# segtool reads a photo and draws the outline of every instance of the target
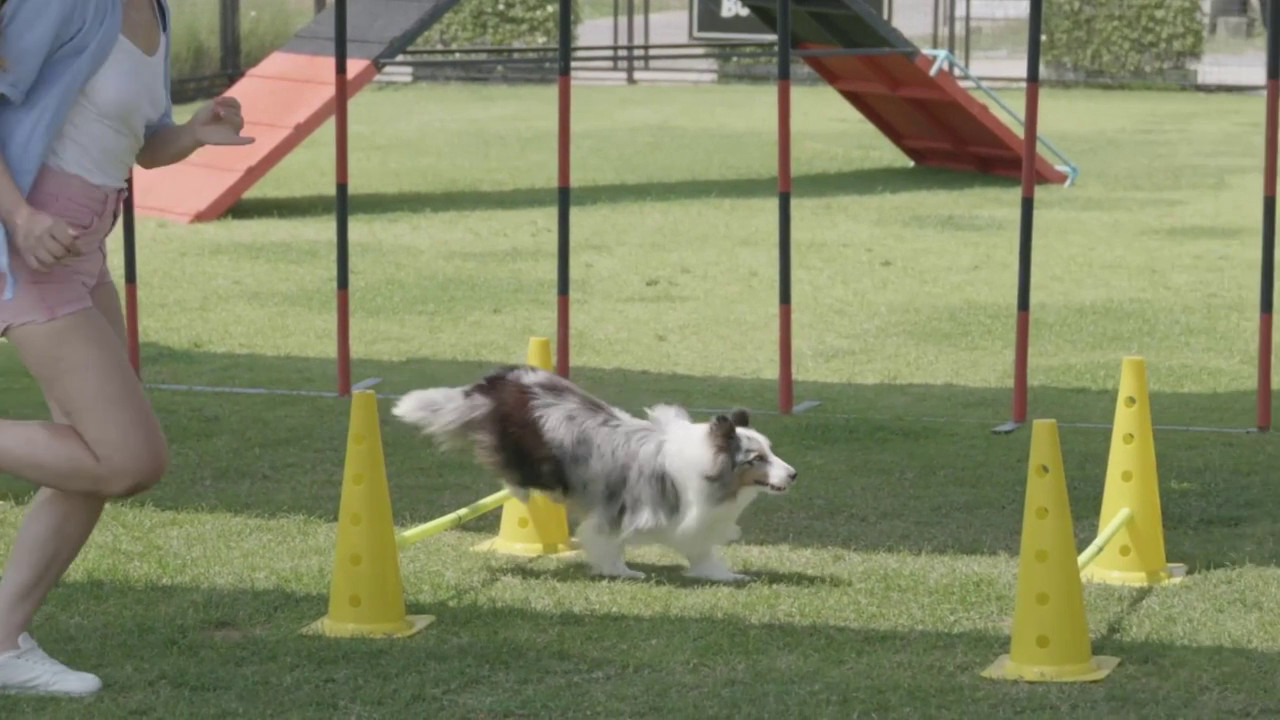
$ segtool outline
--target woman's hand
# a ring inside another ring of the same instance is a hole
[[[164,167],[181,161],[205,145],[246,145],[254,142],[256,138],[239,135],[244,123],[238,100],[231,97],[219,97],[202,106],[184,123],[165,127],[152,134],[140,150],[136,159],[137,164],[144,169]]]
[[[196,140],[202,145],[246,145],[254,142],[254,138],[239,135],[244,123],[239,102],[235,98],[225,96],[217,98],[201,107],[187,122]]]
[[[78,233],[63,220],[37,210],[28,205],[22,205],[5,223],[18,254],[30,268],[38,272],[46,272],[67,256],[80,254],[75,244]]]

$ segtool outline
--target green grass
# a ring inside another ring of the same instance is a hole
[[[993,717],[1013,716],[1198,717],[1274,716],[1280,630],[1272,600],[1280,590],[1275,478],[1280,456],[1272,436],[1159,431],[1157,448],[1169,559],[1190,565],[1188,581],[1151,592],[1093,587],[1085,589],[1095,652],[1123,658],[1106,682],[1087,686],[1026,686],[985,681],[977,673],[1008,647],[1029,436],[988,433],[1008,416],[1019,206],[1017,182],[908,167],[904,158],[828,88],[795,88],[794,291],[797,397],[823,403],[798,417],[758,414],[758,424],[803,474],[790,497],[761,499],[743,518],[744,539],[725,554],[758,581],[735,588],[684,583],[678,559],[658,548],[631,555],[652,579],[634,583],[594,581],[574,561],[498,559],[468,550],[497,529],[496,514],[407,550],[402,560],[409,609],[440,618],[410,641],[334,642],[296,634],[325,611],[346,430],[345,403],[322,398],[153,393],[175,454],[169,478],[146,497],[110,506],[100,529],[38,619],[35,633],[54,654],[102,673],[108,688],[90,704],[0,699],[5,717]],[[1044,89],[1040,129],[1084,169],[1078,187],[1040,187],[1037,200],[1031,367],[1032,416],[1109,423],[1123,355],[1147,357],[1156,422],[1241,427],[1252,423],[1263,109],[1261,97]],[[762,86],[574,89],[573,377],[627,408],[665,399],[703,408],[741,403],[765,412],[775,406],[777,278],[773,90]],[[555,89],[432,86],[369,89],[352,103],[352,332],[355,378],[380,377],[383,392],[469,380],[491,364],[522,359],[528,336],[554,333]],[[141,221],[139,271],[147,381],[330,390],[333,384],[332,130],[326,126],[286,159],[223,221],[193,227]],[[497,485],[462,455],[440,455],[390,418],[383,403],[383,433],[397,524],[420,523],[491,493]],[[1079,549],[1095,533],[1109,440],[1106,429],[1063,427],[1062,440]],[[39,394],[6,346],[0,346],[0,396],[6,416],[43,417]],[[0,538],[11,539],[30,488],[9,478]]]

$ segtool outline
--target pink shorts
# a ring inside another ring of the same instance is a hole
[[[97,286],[112,281],[108,267],[105,241],[117,221],[125,190],[100,187],[78,176],[45,166],[38,175],[26,199],[33,208],[63,220],[80,233],[77,242],[81,255],[65,258],[46,273],[30,269],[11,240],[9,251],[10,271],[18,283],[12,300],[0,300],[0,337],[13,327],[33,323],[45,322],[92,306],[91,293]]]

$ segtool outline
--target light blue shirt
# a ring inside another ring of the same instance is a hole
[[[0,152],[21,194],[26,197],[77,95],[109,55],[121,32],[122,0],[8,0],[0,10],[0,126]],[[7,229],[0,225],[0,280],[5,281],[0,301],[12,299],[17,282],[10,272]],[[146,127],[147,138],[158,128],[173,124],[169,85],[170,43],[166,41],[164,64],[166,109],[161,118]],[[158,0],[162,19],[162,31],[170,38],[171,18],[166,0]]]

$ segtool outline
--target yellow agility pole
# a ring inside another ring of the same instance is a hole
[[[1179,582],[1187,572],[1183,563],[1168,563],[1166,553],[1151,409],[1145,362],[1141,356],[1128,356],[1123,359],[1098,525],[1108,525],[1122,508],[1128,508],[1134,517],[1119,531],[1115,542],[1109,543],[1083,572],[1082,579],[1086,582],[1135,586],[1153,586]]]
[[[1097,537],[1078,557],[1078,568],[1083,571],[1101,552],[1116,535],[1132,518],[1132,511],[1126,507],[1119,510],[1110,523],[1101,531]]]
[[[433,615],[407,615],[394,531],[392,506],[387,476],[376,396],[372,390],[357,390],[351,394],[346,455],[343,468],[337,530],[326,615],[301,629],[304,634],[341,638],[373,637],[384,638],[405,638],[417,633],[435,620]]]
[[[1079,682],[1103,680],[1118,664],[1119,658],[1093,655],[1079,571],[1070,561],[1075,545],[1071,510],[1057,424],[1053,419],[1037,419],[1032,422],[1031,447],[1028,463],[1012,627],[1009,650],[980,673],[985,678],[1009,681],[1044,682]]]
[[[577,544],[570,534],[566,507],[541,492],[532,492],[526,504],[512,497],[503,507],[497,536],[479,543],[473,550],[520,556],[560,556],[577,551]],[[526,364],[548,371],[552,370],[550,340],[544,337],[530,337],[528,347]]]
[[[510,492],[504,489],[460,509],[402,532],[396,536],[397,546],[402,548],[423,540],[431,536],[458,526],[481,515],[500,507],[511,498]]]

